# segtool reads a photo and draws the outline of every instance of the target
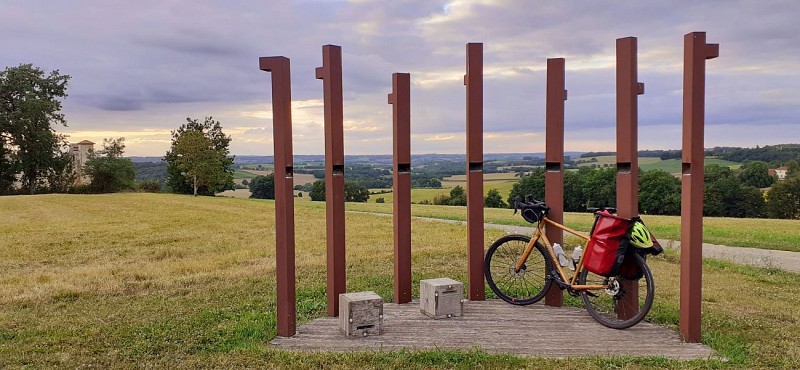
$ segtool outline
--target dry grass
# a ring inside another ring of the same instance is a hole
[[[274,209],[270,201],[149,194],[117,194],[113,195],[57,195],[0,198],[0,344],[0,367],[165,367],[430,368],[434,367],[547,368],[635,368],[778,367],[797,368],[800,364],[798,352],[798,288],[789,284],[798,280],[798,274],[759,270],[711,261],[705,263],[704,341],[732,359],[727,364],[715,361],[674,362],[661,359],[601,358],[561,360],[533,360],[475,352],[440,351],[337,354],[296,354],[272,349],[267,343],[275,334],[274,251]],[[373,290],[390,300],[392,285],[392,249],[391,218],[347,213],[348,290]],[[324,210],[317,201],[296,203],[298,290],[298,312],[301,322],[324,314],[325,276]],[[465,279],[465,226],[414,220],[413,249],[414,280],[442,276]],[[658,286],[657,302],[650,319],[671,327],[677,324],[677,266],[674,253],[652,260]],[[498,231],[487,231],[487,243],[500,235]]]

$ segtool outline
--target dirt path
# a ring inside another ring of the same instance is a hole
[[[756,267],[765,268],[775,268],[796,273],[800,273],[800,252],[796,252],[762,249],[743,247],[733,247],[704,243],[703,246],[703,257],[709,258],[713,258]],[[531,234],[533,228],[510,225],[505,225],[485,223],[484,228],[502,230],[508,233],[521,234]],[[413,219],[435,222],[441,222],[466,225],[466,221],[451,220],[423,217],[413,217]],[[680,242],[669,240],[661,240],[663,246],[669,248],[680,249]],[[387,214],[353,211],[347,211],[355,213],[367,213],[378,216],[392,217],[392,214]]]

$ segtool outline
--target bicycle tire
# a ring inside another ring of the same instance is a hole
[[[642,277],[636,280],[628,280],[619,275],[611,277],[604,277],[596,275],[586,270],[582,271],[577,281],[579,285],[611,284],[610,289],[588,291],[584,289],[580,294],[588,312],[597,322],[607,327],[617,329],[624,329],[634,326],[644,319],[652,307],[655,293],[655,286],[652,274],[644,259],[639,255],[635,253],[631,255],[635,260],[642,273]],[[626,286],[633,281],[637,283],[637,294],[638,298],[634,308],[620,303],[621,298],[627,294]],[[619,316],[627,311],[627,315]]]
[[[552,269],[552,262],[547,256],[543,246],[537,241],[523,268],[520,272],[514,272],[516,264],[530,241],[530,237],[523,235],[514,234],[504,236],[493,243],[488,250],[485,259],[485,277],[490,288],[497,296],[505,301],[515,305],[527,305],[532,304],[542,299],[552,284],[549,274]]]

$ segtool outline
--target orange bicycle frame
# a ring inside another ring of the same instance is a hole
[[[574,290],[598,290],[608,288],[604,285],[577,285],[577,279],[583,269],[583,264],[584,256],[587,252],[585,243],[591,238],[587,235],[555,222],[545,217],[543,217],[526,248],[522,256],[515,267],[515,272],[519,272],[522,268],[534,248],[536,243],[541,239],[549,256],[562,280],[569,283],[569,287]],[[570,280],[559,262],[556,254],[552,246],[543,231],[545,224],[555,227],[578,237],[584,240],[584,249],[582,254],[576,267],[575,273]]]

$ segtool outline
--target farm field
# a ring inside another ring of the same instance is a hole
[[[608,358],[536,359],[490,354],[477,350],[461,352],[444,350],[355,353],[295,353],[274,349],[267,343],[275,334],[274,251],[274,209],[271,201],[155,194],[114,194],[110,195],[51,195],[0,197],[0,272],[0,367],[144,367],[229,368],[233,367],[318,368],[578,368],[797,368],[800,363],[799,288],[785,282],[798,280],[799,275],[773,270],[761,270],[710,260],[704,261],[703,341],[729,360],[672,361],[659,358]],[[392,293],[392,218],[349,213],[347,217],[348,291],[373,290],[389,301]],[[296,202],[298,313],[300,322],[325,314],[325,276],[324,209],[315,202]],[[419,221],[413,221],[413,280],[444,276],[465,280],[465,226]],[[678,255],[669,252],[649,260],[659,286],[649,320],[675,329],[678,321]],[[502,233],[487,230],[487,243]],[[82,217],[65,217],[76,210],[82,212]]]
[[[681,159],[673,159],[663,160],[659,158],[651,157],[639,157],[639,167],[643,170],[649,170],[658,169],[673,174],[679,174],[681,170]],[[590,166],[595,164],[599,167],[608,166],[616,166],[616,161],[615,156],[596,156],[598,157],[581,158],[580,160],[587,161],[578,164],[579,167]],[[734,162],[715,158],[707,157],[705,160],[705,165],[710,165],[714,164],[735,169],[741,167],[741,163]],[[597,161],[591,162],[592,159]]]
[[[457,175],[444,178],[442,181],[442,189],[418,188],[412,188],[411,195],[413,203],[419,203],[425,200],[430,201],[437,195],[448,195],[453,187],[460,186],[466,189],[466,182],[465,175]],[[497,189],[500,193],[505,201],[509,194],[513,185],[520,179],[512,173],[492,173],[490,174],[484,174],[484,195],[488,194],[489,190],[493,189]],[[383,197],[386,203],[393,203],[393,194],[390,192],[381,194],[371,194],[368,203],[375,203],[376,198]],[[370,192],[375,193],[382,191],[390,190],[392,189],[370,189]]]

